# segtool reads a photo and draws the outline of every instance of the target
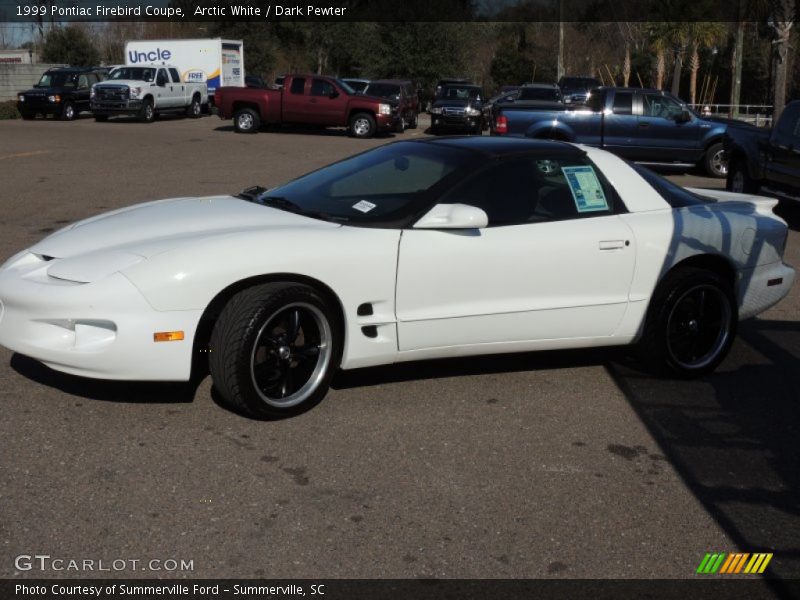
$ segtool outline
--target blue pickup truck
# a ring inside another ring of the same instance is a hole
[[[492,135],[521,136],[562,140],[603,148],[630,160],[642,163],[686,167],[701,166],[711,177],[726,178],[727,164],[723,150],[722,139],[730,122],[726,119],[702,117],[690,110],[687,105],[669,93],[653,89],[641,89],[601,87],[592,90],[586,101],[586,106],[576,110],[565,109],[547,110],[509,105],[499,107],[492,128]]]

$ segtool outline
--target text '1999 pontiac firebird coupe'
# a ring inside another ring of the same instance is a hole
[[[9,259],[0,269],[0,344],[60,371],[97,379],[187,381],[199,361],[207,361],[216,389],[235,409],[262,418],[303,411],[323,398],[335,371],[411,360],[521,351],[636,344],[644,362],[674,376],[698,376],[713,370],[729,352],[740,319],[752,317],[783,299],[794,281],[794,271],[782,262],[788,226],[772,212],[776,200],[727,192],[685,189],[604,151],[555,141],[470,137],[393,142],[333,164],[272,189],[253,187],[236,196],[168,199],[125,208],[70,225]]]

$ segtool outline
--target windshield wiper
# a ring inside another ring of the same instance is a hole
[[[348,218],[331,215],[320,211],[315,211],[304,209],[295,203],[283,197],[273,196],[264,196],[262,195],[254,200],[264,205],[309,217],[327,221],[341,222],[350,220]]]
[[[250,201],[258,201],[260,196],[264,193],[268,191],[268,189],[261,186],[256,185],[246,189],[240,192],[237,197]]]

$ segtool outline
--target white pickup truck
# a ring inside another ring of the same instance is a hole
[[[112,70],[108,79],[92,86],[90,105],[96,121],[106,121],[110,116],[121,115],[136,115],[141,122],[151,123],[159,112],[184,112],[188,117],[196,118],[201,115],[208,101],[207,83],[184,83],[177,68],[172,65],[143,65],[118,67]]]

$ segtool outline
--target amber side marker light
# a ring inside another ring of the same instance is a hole
[[[154,333],[154,342],[159,342],[180,341],[184,340],[184,331],[170,331],[168,332],[158,332]]]

